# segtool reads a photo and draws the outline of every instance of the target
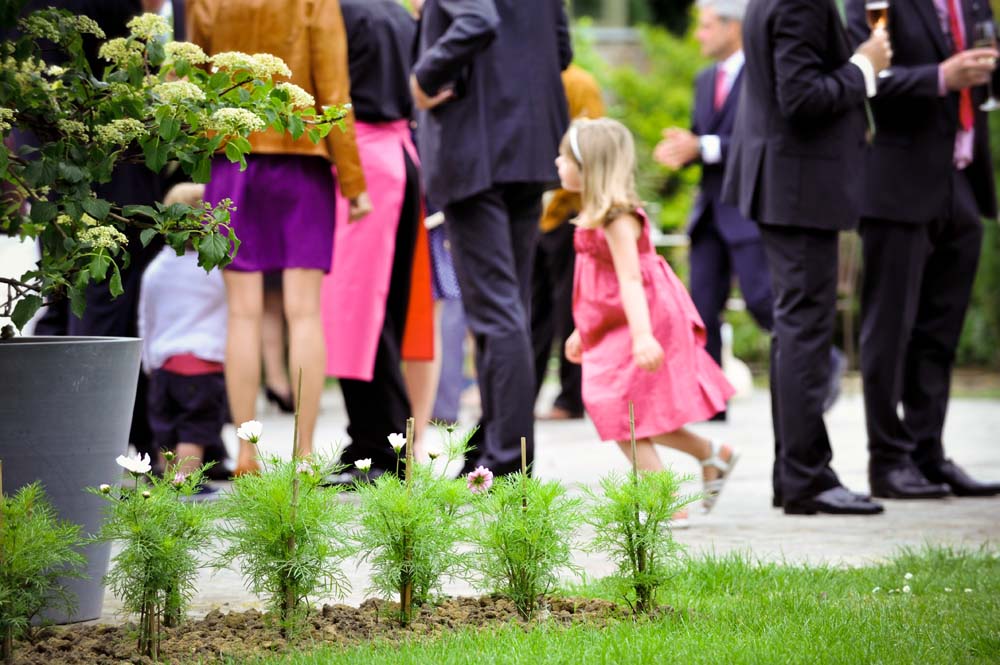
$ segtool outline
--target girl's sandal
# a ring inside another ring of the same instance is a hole
[[[700,462],[703,467],[713,467],[719,470],[719,475],[715,479],[703,481],[704,493],[703,510],[706,514],[713,509],[723,488],[739,458],[739,452],[730,446],[731,454],[728,460],[724,461],[720,455],[724,445],[713,439],[710,443],[711,447],[711,455]]]

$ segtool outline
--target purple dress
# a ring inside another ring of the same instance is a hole
[[[331,267],[335,220],[335,183],[328,160],[321,157],[301,155],[258,154],[247,156],[247,170],[240,172],[238,163],[230,163],[225,157],[213,160],[211,178],[206,188],[205,199],[214,204],[226,197],[231,198],[236,208],[231,217],[231,225],[242,244],[232,262],[226,269],[247,272],[266,272],[294,268],[317,269],[328,273]]]

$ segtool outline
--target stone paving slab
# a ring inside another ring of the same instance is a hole
[[[712,514],[705,516],[692,509],[691,529],[676,532],[691,554],[749,552],[761,560],[840,565],[860,565],[889,557],[903,547],[919,547],[926,543],[971,547],[1000,544],[1000,499],[949,499],[933,501],[886,501],[886,513],[876,517],[834,516],[786,516],[771,507],[770,477],[773,452],[768,392],[758,389],[750,398],[732,403],[728,424],[699,424],[693,428],[704,436],[728,442],[742,450],[742,458]],[[591,423],[585,420],[537,423],[536,473],[541,478],[561,480],[578,493],[581,485],[593,486],[611,469],[625,471],[629,467],[615,445],[598,442]],[[953,399],[945,432],[948,453],[978,478],[1000,480],[1000,399]],[[844,483],[856,490],[866,489],[867,454],[861,394],[848,392],[826,417],[834,449],[834,466]],[[263,605],[245,589],[237,569],[202,574],[191,612],[197,616],[216,608],[240,610]],[[346,441],[345,416],[338,388],[325,391],[316,444],[319,451],[331,451],[339,441]],[[264,450],[289,455],[293,419],[263,407],[259,418],[264,424]],[[339,602],[357,605],[367,597],[368,567],[360,562],[346,567],[353,591]],[[600,555],[579,553],[576,558],[588,577],[601,577],[612,571],[611,563]],[[663,450],[662,459],[681,472],[700,477],[700,470],[695,461],[672,450]],[[109,594],[105,599],[103,621],[114,621],[121,604]],[[446,586],[446,593],[463,596],[477,592],[465,583]],[[475,423],[474,408],[463,409],[463,422]],[[226,432],[228,445],[236,445],[232,429]],[[591,535],[585,531],[580,537],[586,542]]]

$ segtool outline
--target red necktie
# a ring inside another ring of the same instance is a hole
[[[717,66],[715,82],[714,99],[714,110],[719,111],[722,107],[726,99],[727,94],[726,85],[726,73],[723,67]]]
[[[949,18],[949,24],[956,53],[965,50],[965,39],[959,21],[959,11],[958,0],[948,0]],[[959,119],[961,128],[966,131],[970,131],[974,123],[974,112],[969,88],[963,88],[960,92]]]

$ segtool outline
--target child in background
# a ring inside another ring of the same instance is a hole
[[[149,394],[149,416],[157,449],[174,451],[178,459],[177,473],[187,474],[202,465],[207,451],[225,450],[220,433],[227,418],[227,399],[223,369],[227,327],[227,310],[224,284],[220,270],[208,273],[198,265],[198,254],[193,248],[178,256],[172,248],[166,247],[150,264],[143,277],[139,309],[139,333],[143,340],[143,368],[150,375]],[[172,188],[163,202],[168,205],[179,202],[200,206],[205,186],[186,183]],[[214,498],[216,490],[208,485],[202,485],[194,496],[197,501]]]
[[[735,392],[705,349],[705,328],[685,288],[651,243],[647,217],[641,207],[634,186],[635,153],[632,135],[621,123],[608,119],[574,121],[563,140],[556,163],[563,189],[582,193],[582,207],[574,240],[577,257],[573,294],[573,316],[576,328],[565,344],[567,359],[582,364],[582,393],[584,404],[602,440],[615,440],[627,457],[631,457],[628,401],[634,402],[637,467],[645,472],[663,469],[654,444],[669,446],[694,456],[703,465],[704,511],[711,510],[738,457],[734,448],[707,440],[683,427],[689,423],[703,421],[726,408],[726,400]]]

